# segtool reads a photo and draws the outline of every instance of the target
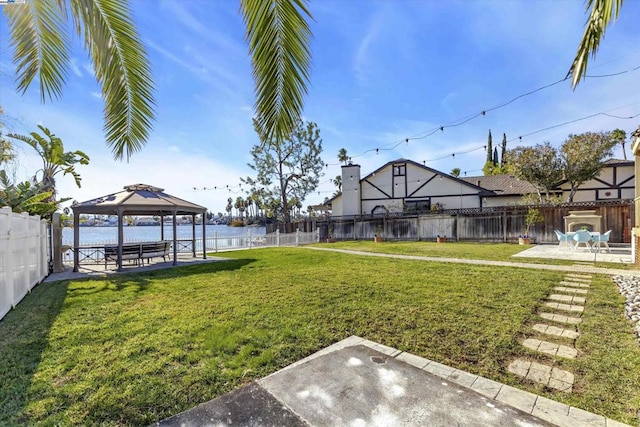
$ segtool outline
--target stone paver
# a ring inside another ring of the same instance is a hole
[[[569,412],[569,416],[576,421],[576,425],[585,426],[585,427],[594,426],[606,426],[606,421],[605,417],[585,411],[581,409],[573,407],[570,407]]]
[[[585,289],[590,288],[590,285],[588,284],[563,280],[558,283],[561,285],[573,287],[581,288]]]
[[[523,411],[530,414],[538,397],[534,394],[530,393],[505,385],[503,385],[495,399],[496,400],[507,404]]]
[[[538,313],[539,316],[546,320],[550,320],[556,322],[562,323],[566,323],[570,325],[577,325],[578,323],[582,323],[582,319],[578,317],[565,316],[564,314],[546,313]]]
[[[565,329],[550,325],[544,324],[535,324],[532,328],[536,331],[546,334],[565,338],[576,339],[579,337],[579,333],[573,330]]]
[[[509,364],[507,368],[508,371],[522,377],[526,377],[528,373],[531,366],[532,362],[520,359],[516,359]]]
[[[570,324],[578,324],[582,322],[582,319],[577,317],[572,317],[559,314],[542,312],[538,315],[544,319],[561,323]]]
[[[487,379],[483,377],[478,377],[476,381],[471,385],[471,389],[491,399],[495,399],[503,385],[500,383]]]
[[[550,300],[565,302],[575,304],[584,304],[586,301],[584,297],[566,295],[552,294],[547,298]]]
[[[554,287],[553,290],[558,292],[562,292],[574,294],[583,294],[583,295],[588,293],[588,289],[584,289],[569,287],[565,287],[557,286],[559,287]]]
[[[539,383],[547,385],[551,377],[551,373],[552,367],[547,365],[544,365],[536,363],[532,363],[532,365],[526,377],[526,379]]]
[[[547,302],[546,301],[545,306],[559,310],[572,312],[581,313],[584,311],[584,307],[582,306],[565,304],[553,302]]]
[[[560,357],[573,359],[573,358],[577,357],[577,350],[574,348],[559,344],[535,339],[531,338],[528,338],[523,341],[522,345],[527,348],[536,351],[553,356],[558,356]]]
[[[582,279],[591,279],[592,277],[592,275],[577,274],[573,273],[569,273],[565,276],[568,277]]]

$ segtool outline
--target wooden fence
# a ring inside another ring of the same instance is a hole
[[[335,239],[347,240],[372,239],[378,233],[388,240],[435,240],[437,236],[446,236],[448,240],[491,242],[517,242],[519,236],[524,235],[526,214],[528,206],[454,210],[431,213],[379,217],[367,216],[346,218],[336,217],[316,223],[322,240],[329,236]],[[632,201],[614,201],[565,204],[557,206],[535,206],[544,218],[542,222],[531,227],[529,234],[535,242],[542,243],[558,242],[554,230],[565,231],[564,218],[571,211],[591,210],[602,216],[601,231],[611,230],[610,243],[631,243],[630,232],[634,215]]]
[[[0,211],[0,320],[19,303],[30,290],[44,279],[48,273],[47,224],[37,216],[13,213],[9,207],[2,207]]]

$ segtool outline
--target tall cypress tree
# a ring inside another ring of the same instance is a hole
[[[493,154],[492,139],[491,130],[489,130],[487,146],[487,155],[486,162],[488,163],[492,163],[493,161]]]
[[[493,158],[492,162],[494,166],[498,166],[499,163],[498,158],[498,154],[497,147],[495,147],[494,150],[493,154]]]
[[[506,133],[503,133],[502,148],[501,155],[501,159],[500,166],[503,167],[505,166],[507,162],[506,158],[507,148],[506,149],[507,144]]]

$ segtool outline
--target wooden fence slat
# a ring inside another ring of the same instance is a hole
[[[435,240],[437,235],[460,241],[511,242],[517,242],[519,236],[525,233],[525,220],[528,207],[518,206],[507,207],[484,209],[467,209],[418,215],[404,215],[381,217],[333,218],[318,220],[316,224],[322,240],[327,237],[331,228],[333,238],[341,240],[352,240],[356,235],[358,239],[372,239],[378,227],[384,223],[384,238],[391,240]],[[630,243],[631,220],[634,218],[633,203],[625,201],[619,202],[565,204],[558,206],[535,206],[544,218],[542,222],[531,227],[529,234],[537,243],[557,243],[557,238],[553,230],[565,231],[564,219],[571,211],[592,210],[598,215],[602,215],[601,232],[611,230],[610,243]]]

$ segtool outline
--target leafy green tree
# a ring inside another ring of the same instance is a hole
[[[342,165],[347,165],[349,160],[349,157],[345,148],[341,148],[338,153],[337,157],[340,162],[344,164]]]
[[[563,179],[562,163],[557,151],[549,142],[531,147],[517,147],[508,151],[509,165],[509,170],[518,178],[528,181],[536,188],[538,196],[539,203],[543,203],[543,193],[549,198],[551,191]]]
[[[612,136],[613,132],[587,132],[579,135],[569,135],[568,139],[562,145],[559,153],[561,162],[561,166],[564,178],[570,184],[570,193],[568,198],[568,202],[572,202],[577,189],[581,184],[598,176],[603,166],[603,161],[612,156],[614,146],[619,142]]]
[[[461,173],[461,169],[459,168],[453,168],[450,174],[454,177],[459,177]]]
[[[116,159],[128,158],[143,147],[151,130],[155,115],[154,87],[148,57],[131,17],[127,0],[26,0],[26,4],[10,4],[2,7],[9,23],[18,91],[24,93],[35,79],[38,83],[42,102],[60,97],[68,74],[70,45],[69,26],[83,39],[86,50],[90,53],[96,77],[101,87],[104,100],[106,142],[111,148]],[[300,119],[309,79],[311,31],[306,19],[312,19],[305,0],[240,0],[241,11],[246,27],[246,35],[252,60],[256,96],[255,115],[267,139],[281,140],[291,134]]]
[[[53,213],[58,209],[60,203],[70,199],[66,199],[59,201],[51,200],[52,196],[51,192],[45,191],[37,184],[33,184],[27,181],[21,183],[15,184],[10,180],[5,170],[0,170],[0,207],[8,206],[15,212],[19,213],[26,212],[32,215],[39,215],[43,218],[50,218]]]
[[[320,157],[322,150],[322,140],[320,136],[320,130],[314,122],[299,122],[296,128],[285,140],[269,139],[258,121],[254,119],[254,126],[262,142],[252,148],[251,153],[253,160],[248,166],[258,174],[255,178],[249,177],[240,180],[253,187],[263,187],[267,199],[279,200],[278,204],[271,202],[269,208],[281,214],[286,223],[291,221],[289,202],[294,196],[300,201],[304,200],[306,196],[317,188],[324,164]]]
[[[41,125],[37,126],[44,135],[44,137],[36,132],[32,132],[28,135],[9,134],[8,136],[14,140],[23,142],[32,147],[38,154],[42,161],[42,168],[36,172],[35,179],[38,180],[38,173],[42,174],[39,181],[43,190],[51,193],[51,201],[54,201],[57,194],[56,183],[56,176],[60,173],[72,175],[78,188],[80,188],[81,176],[75,171],[76,164],[85,165],[89,164],[89,157],[80,150],[64,152],[64,146],[62,140],[53,134],[46,128]]]

